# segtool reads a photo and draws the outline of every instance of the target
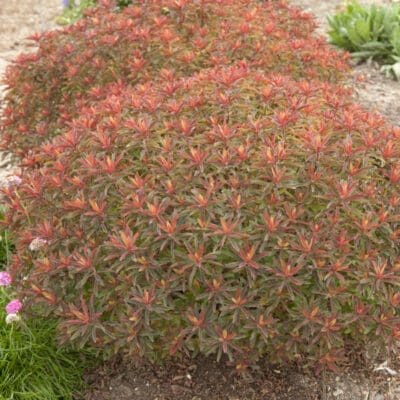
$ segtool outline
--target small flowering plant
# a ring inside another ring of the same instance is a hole
[[[19,313],[22,308],[22,302],[18,299],[12,299],[6,304],[5,309],[6,315],[5,319],[7,324],[9,324],[15,321],[19,321],[20,319]],[[12,279],[9,273],[5,271],[0,271],[0,287],[2,287],[2,291],[1,293],[3,297],[8,298],[7,289],[12,284]]]
[[[93,0],[82,0],[78,3],[75,2],[75,0],[62,0],[63,12],[57,19],[57,23],[61,25],[67,25],[72,23],[83,17],[84,13],[87,8],[95,6],[96,2]]]
[[[11,175],[11,176],[6,177],[3,187],[10,188],[19,186],[21,184],[22,180],[19,176],[15,175]]]
[[[29,245],[29,250],[32,251],[38,251],[48,243],[48,241],[44,239],[39,237],[35,237],[31,242]]]
[[[66,346],[61,348],[55,339],[56,329],[55,321],[47,317],[41,318],[35,314],[35,318],[21,317],[22,302],[16,295],[17,278],[11,268],[11,262],[13,258],[14,247],[8,237],[8,231],[0,228],[0,379],[0,399],[7,399],[16,398],[16,396],[20,399],[31,398],[34,393],[36,399],[56,400],[61,398],[66,399],[72,399],[79,391],[83,382],[82,376],[84,369],[93,364],[94,359],[89,351],[85,349],[80,349],[78,358],[77,352]],[[2,219],[1,208],[0,209],[0,219]]]
[[[0,318],[3,319],[1,315],[1,308],[5,311],[6,314],[5,319],[7,323],[11,323],[20,319],[19,314],[22,307],[22,302],[18,299],[12,299],[10,298],[12,291],[11,287],[13,280],[9,272],[1,269],[0,274],[0,304],[3,299],[6,303],[4,307],[0,307]],[[0,232],[0,263],[4,265],[8,264],[10,260],[10,253],[11,247],[10,243],[8,239],[8,232],[4,230]],[[16,176],[12,176],[6,181],[9,183],[11,182],[18,185],[20,182],[20,178]]]
[[[71,400],[81,387],[83,382],[82,375],[84,369],[88,367],[88,362],[92,363],[89,358],[89,352],[85,350],[79,352],[79,358],[75,351],[67,347],[60,348],[55,339],[55,322],[50,318],[20,318],[22,304],[20,300],[12,298],[14,289],[9,286],[14,283],[7,271],[0,271],[0,349],[1,353],[0,364],[0,398],[5,399],[15,398],[15,393],[18,393],[18,399],[31,398],[34,392],[36,399],[56,400],[62,398]],[[0,257],[0,269],[6,260]],[[88,358],[82,358],[83,354]]]

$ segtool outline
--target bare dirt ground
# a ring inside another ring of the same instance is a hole
[[[311,371],[306,372],[297,366],[282,366],[260,363],[246,378],[238,377],[232,367],[227,366],[225,362],[217,363],[214,359],[200,357],[194,360],[175,360],[161,366],[147,364],[140,367],[129,366],[125,363],[109,363],[86,376],[91,389],[86,393],[85,400],[400,400],[400,381],[397,374],[399,369],[392,365],[391,372],[397,375],[393,376],[383,370],[375,371],[355,355],[340,374],[328,373],[324,376],[316,376]]]
[[[193,361],[185,359],[172,361],[163,366],[143,365],[139,368],[118,362],[108,362],[102,367],[87,374],[87,378],[90,388],[84,397],[88,400],[315,400],[400,400],[400,364],[396,359],[389,370],[383,367],[378,371],[374,371],[377,362],[365,363],[352,354],[349,363],[340,374],[328,374],[323,378],[303,371],[298,366],[280,367],[261,363],[248,379],[239,379],[225,363],[217,363],[212,359],[199,358]],[[15,55],[30,48],[24,38],[34,32],[55,27],[54,19],[61,9],[61,0],[0,0],[0,76]],[[362,83],[351,81],[355,87],[357,100],[368,108],[376,110],[384,115],[393,123],[400,126],[400,84],[385,77],[372,65],[355,66],[353,75],[363,75],[366,80]],[[327,30],[326,16],[338,9],[342,5],[342,0],[291,0],[294,4],[314,13],[319,24],[318,32],[323,35]],[[0,163],[0,181],[12,171],[10,161],[4,158]],[[377,0],[375,2],[383,3],[389,1]]]
[[[26,47],[25,38],[35,32],[51,29],[56,27],[54,20],[61,10],[61,0],[0,0],[0,67],[3,71],[6,64],[12,60],[17,54]]]

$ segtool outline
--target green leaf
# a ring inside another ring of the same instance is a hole
[[[363,38],[360,36],[356,29],[355,25],[353,26],[348,26],[346,30],[348,36],[354,48],[357,48],[363,44],[364,42]]]
[[[360,19],[356,21],[354,26],[356,31],[360,38],[366,42],[370,40],[371,40],[371,35],[369,23],[365,20]]]
[[[390,46],[391,45],[381,42],[375,41],[371,41],[367,43],[366,43],[361,46],[362,49],[368,50],[387,51],[389,50]]]
[[[393,53],[400,56],[400,26],[396,26],[392,33],[390,40],[390,42],[393,47]]]

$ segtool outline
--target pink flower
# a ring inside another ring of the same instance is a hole
[[[11,277],[9,273],[4,271],[0,271],[0,286],[8,286],[10,285],[12,281]]]
[[[9,302],[6,306],[6,313],[9,314],[16,314],[21,310],[22,306],[22,304],[20,300],[16,299]]]

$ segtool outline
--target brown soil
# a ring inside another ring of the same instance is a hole
[[[257,400],[261,399],[282,400],[290,400],[319,399],[320,386],[314,378],[299,372],[294,369],[282,369],[269,366],[263,366],[258,370],[253,372],[247,378],[241,378],[236,375],[234,370],[223,362],[218,363],[212,359],[200,357],[193,361],[185,360],[170,362],[163,366],[146,365],[139,368],[131,367],[124,370],[122,365],[110,369],[108,365],[96,372],[96,376],[88,376],[88,381],[97,385],[86,396],[86,400],[112,400],[116,399],[131,400],[236,400]],[[110,372],[115,375],[110,377]]]
[[[384,371],[373,371],[372,364],[368,367],[359,356],[352,355],[352,362],[339,374],[328,373],[323,376],[317,376],[309,372],[305,372],[295,366],[276,366],[261,363],[245,377],[237,376],[233,368],[223,361],[217,363],[214,359],[201,357],[191,361],[187,359],[171,361],[162,366],[148,364],[137,367],[126,363],[110,362],[87,375],[87,380],[91,389],[86,393],[85,400],[398,400],[400,396],[400,377],[392,376]],[[392,373],[400,369],[400,364],[395,362]]]
[[[137,367],[125,363],[109,362],[87,375],[89,389],[85,396],[85,400],[237,400],[396,400],[400,399],[400,373],[393,376],[384,371],[373,372],[374,363],[366,364],[354,361],[340,374],[327,374],[324,378],[307,373],[296,367],[281,367],[261,364],[246,379],[236,376],[232,367],[227,367],[225,362],[216,363],[212,358],[198,358],[193,361],[184,359],[172,361],[162,366],[155,366],[148,364]],[[0,0],[0,75],[15,56],[29,47],[24,37],[34,32],[55,27],[54,18],[61,10],[61,0]],[[364,83],[352,79],[351,84],[355,86],[357,100],[370,109],[376,110],[384,115],[393,123],[400,126],[400,84],[389,79],[380,73],[377,66],[363,64],[354,68],[353,76],[364,75]],[[323,35],[327,30],[326,16],[336,10],[342,4],[342,0],[292,0],[293,3],[314,13],[320,26],[318,32]],[[0,180],[11,171],[11,163],[7,159],[0,162]],[[400,363],[391,367],[400,372]],[[375,0],[376,3],[389,2],[384,0]]]

